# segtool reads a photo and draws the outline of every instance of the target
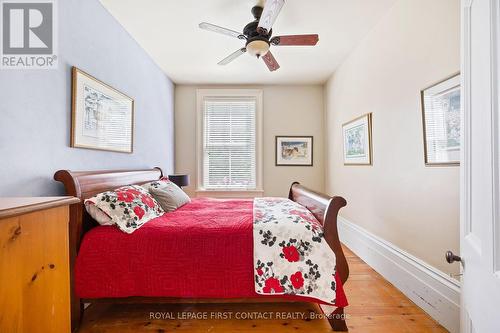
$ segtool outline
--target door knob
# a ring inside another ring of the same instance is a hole
[[[461,257],[456,255],[451,251],[447,251],[445,255],[446,261],[450,264],[452,264],[454,262],[460,262],[462,261]]]

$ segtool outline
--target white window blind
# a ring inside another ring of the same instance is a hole
[[[221,97],[204,98],[203,107],[203,122],[204,126],[203,137],[203,187],[208,190],[256,190],[256,114],[257,100],[252,97],[231,98]]]

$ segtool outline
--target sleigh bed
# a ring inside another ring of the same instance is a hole
[[[321,303],[316,300],[292,295],[277,295],[269,296],[256,294],[253,288],[252,243],[251,223],[247,221],[252,212],[252,202],[248,200],[220,200],[198,199],[145,225],[136,233],[128,235],[111,226],[100,226],[86,213],[83,201],[103,191],[112,190],[125,185],[140,184],[161,179],[163,175],[160,168],[145,170],[87,171],[76,172],[65,170],[57,171],[53,178],[63,183],[67,194],[79,198],[82,202],[70,207],[71,312],[73,330],[79,325],[83,312],[83,304],[99,302],[132,303],[171,303],[216,302],[220,303],[251,302],[304,302]],[[347,203],[342,197],[330,197],[310,190],[298,183],[292,183],[289,193],[289,199],[308,209],[323,226],[324,238],[335,254],[336,260],[337,299],[345,299],[342,286],[347,281],[349,270],[339,239],[337,229],[337,213]],[[347,331],[343,306],[338,306],[328,319],[334,331]]]

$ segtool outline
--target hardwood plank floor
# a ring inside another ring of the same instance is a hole
[[[150,304],[140,305],[128,304],[118,305],[98,304],[92,305],[86,310],[79,333],[129,333],[198,332],[250,332],[254,333],[269,332],[316,332],[332,332],[326,319],[313,319],[321,313],[316,305],[304,303],[248,303],[246,304]],[[346,309],[349,331],[353,333],[397,333],[448,332],[348,249],[344,247],[350,268],[350,276],[345,286],[346,293],[350,304]],[[199,316],[200,319],[186,318],[191,316]],[[217,318],[225,315],[227,319]],[[251,319],[242,319],[245,315]],[[273,319],[263,318],[264,315]]]

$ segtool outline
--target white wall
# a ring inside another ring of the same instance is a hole
[[[443,271],[449,273],[458,271],[458,264],[451,266],[444,262],[444,252],[449,249],[459,253],[459,167],[425,167],[424,160],[422,122],[420,99],[420,90],[460,70],[460,0],[400,0],[358,46],[328,82],[325,88],[326,120],[326,191],[331,194],[342,195],[348,200],[348,206],[340,212],[347,219]],[[343,123],[369,112],[373,112],[373,166],[343,166],[341,129]]]
[[[263,135],[263,185],[266,196],[287,196],[290,185],[293,181],[298,181],[309,187],[319,191],[324,191],[324,104],[323,87],[318,85],[308,86],[231,86],[230,88],[242,88],[263,89],[263,113],[264,122]],[[188,86],[178,85],[175,90],[175,146],[176,158],[175,169],[177,173],[188,173],[191,178],[191,185],[185,189],[190,195],[194,195],[196,180],[196,88],[227,88],[229,87],[199,86]],[[275,167],[275,135],[314,135],[314,167]]]

